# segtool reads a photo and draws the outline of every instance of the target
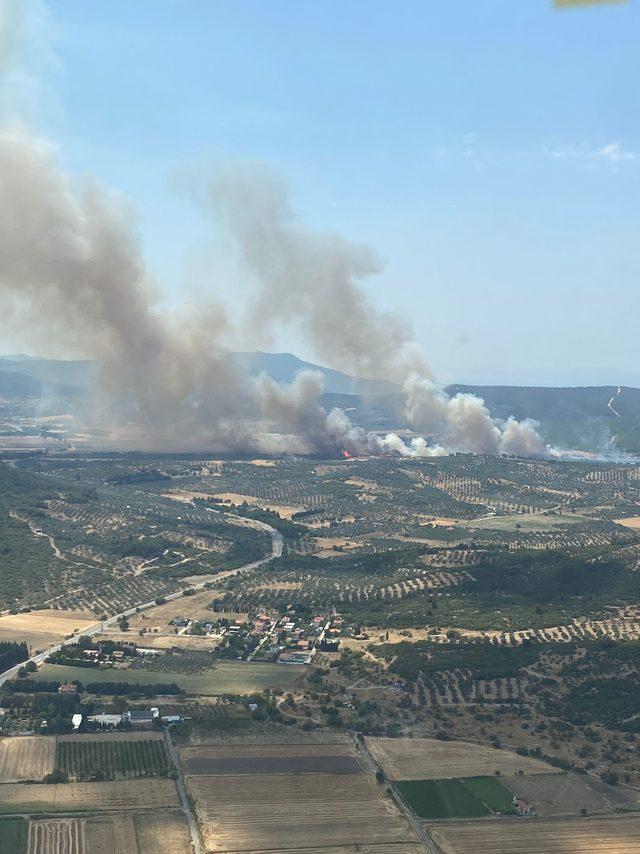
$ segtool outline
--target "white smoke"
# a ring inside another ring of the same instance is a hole
[[[492,454],[546,454],[546,449],[532,421],[519,422],[511,418],[504,424],[494,421],[481,398],[463,393],[451,397],[434,381],[413,340],[409,327],[393,316],[376,310],[362,286],[365,280],[381,268],[374,251],[360,244],[353,244],[340,237],[306,228],[295,219],[284,184],[263,170],[240,170],[236,167],[224,170],[210,185],[210,201],[214,213],[237,248],[247,274],[252,279],[257,290],[249,320],[258,335],[285,326],[293,326],[302,332],[318,357],[334,367],[371,378],[402,383],[405,396],[405,414],[411,427],[435,439],[434,446],[426,441],[406,443],[395,433],[379,441],[366,437],[366,446],[403,455],[426,456],[456,451]],[[301,388],[288,388],[277,404],[290,413],[293,399],[300,427],[312,423],[314,430],[313,446],[318,446],[317,418],[318,396],[311,407],[308,395],[312,387],[305,387],[305,406],[299,409]],[[334,438],[342,434],[353,444],[354,431],[344,413],[340,414],[342,430],[334,430]],[[336,410],[329,414],[333,422],[339,419]]]

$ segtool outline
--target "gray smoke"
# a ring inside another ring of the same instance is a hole
[[[262,422],[262,434],[258,440],[258,448],[266,453],[295,451],[301,453],[335,453],[341,449],[355,455],[378,449],[361,428],[353,426],[344,411],[338,408],[328,411],[318,403],[324,389],[324,377],[319,371],[301,371],[290,384],[279,384],[263,372],[254,383],[254,393],[259,405]]]
[[[197,440],[245,441],[234,422],[246,411],[247,399],[242,395],[243,383],[210,336],[212,322],[203,306],[184,324],[173,326],[155,310],[155,291],[146,272],[131,226],[113,198],[93,186],[77,189],[56,164],[48,146],[19,125],[0,129],[0,290],[4,304],[12,310],[12,324],[21,323],[45,342],[93,356],[103,364],[102,383],[111,400],[126,406],[134,421],[142,428],[141,441],[152,445],[156,439],[188,445]],[[221,325],[220,317],[214,317],[214,325]]]
[[[362,377],[385,378],[400,382],[410,369],[420,366],[421,373],[429,375],[425,365],[417,358],[409,326],[394,315],[376,310],[363,289],[362,284],[382,269],[381,261],[370,247],[348,241],[338,235],[305,228],[297,222],[292,212],[285,185],[264,169],[235,166],[221,171],[209,186],[209,200],[216,220],[239,249],[246,273],[253,279],[256,289],[247,320],[250,328],[260,338],[283,326],[293,326],[302,332],[317,356],[323,363]]]
[[[253,303],[250,322],[259,336],[282,325],[292,325],[302,332],[318,358],[333,366],[362,376],[402,383],[406,399],[405,414],[412,427],[435,438],[433,446],[423,440],[406,445],[396,434],[379,443],[379,449],[414,455],[440,454],[445,450],[482,453],[543,454],[547,452],[533,421],[518,422],[512,418],[502,424],[493,420],[482,399],[465,393],[451,397],[432,380],[429,368],[419,354],[408,327],[391,315],[375,310],[362,286],[366,279],[380,270],[380,263],[373,251],[364,245],[351,243],[336,235],[319,232],[304,227],[294,218],[284,184],[261,170],[242,170],[228,169],[210,184],[210,197],[214,213],[233,240],[258,292]],[[295,411],[308,411],[308,386],[302,400],[297,399],[303,388],[292,387],[285,392]],[[376,442],[368,437],[364,442],[369,447]],[[328,430],[327,441],[334,434]],[[316,420],[314,436],[318,437]]]

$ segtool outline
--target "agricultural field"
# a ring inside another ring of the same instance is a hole
[[[445,780],[436,780],[428,779],[396,782],[396,788],[406,803],[419,818],[426,819],[465,818],[476,818],[494,814],[508,815],[514,813],[513,800],[513,793],[495,777],[485,777]]]
[[[79,854],[138,854],[190,854],[191,844],[187,822],[182,812],[171,810],[156,811],[114,815],[86,819],[86,850]]]
[[[188,788],[194,800],[207,851],[216,852],[252,851],[265,848],[285,851],[293,847],[313,849],[323,845],[344,846],[360,844],[376,844],[380,847],[393,843],[416,841],[415,835],[407,821],[384,796],[384,790],[366,774],[304,774],[246,775],[196,776],[187,778]]]
[[[112,739],[108,736],[77,740],[72,737],[57,742],[55,767],[69,773],[70,777],[79,780],[90,780],[99,777],[106,780],[161,776],[166,776],[169,769],[169,763],[162,737],[142,739],[132,737],[128,739]]]
[[[96,623],[95,615],[85,611],[77,612],[51,609],[11,615],[7,614],[0,616],[0,641],[25,641],[31,653],[46,649],[72,634],[81,633]]]
[[[56,737],[44,736],[29,736],[27,737],[16,737],[0,738],[0,783],[14,783],[24,781],[30,781],[41,782],[45,776],[54,770],[56,754]]]
[[[320,773],[345,774],[362,773],[363,769],[349,744],[328,744],[288,744],[285,751],[281,745],[249,745],[184,747],[180,753],[181,766],[186,775],[214,775],[218,776],[248,774],[252,775],[269,774],[297,774]]]
[[[28,830],[28,823],[25,819],[19,818],[11,819],[0,819],[0,854],[27,854]]]
[[[588,775],[563,774],[531,775],[501,778],[502,782],[519,797],[534,806],[537,814],[544,817],[579,815],[582,809],[589,813],[604,814],[619,811],[640,811],[640,795],[636,790],[608,785]]]
[[[514,775],[521,770],[527,775],[553,773],[554,769],[545,763],[527,756],[521,756],[506,750],[497,750],[491,747],[465,742],[418,738],[384,738],[366,737],[366,744],[371,754],[390,779],[395,781],[434,780],[475,777],[491,775],[498,771],[503,775]]]
[[[189,792],[194,802],[206,849],[211,852],[247,852],[266,850],[287,852],[318,851],[335,851],[341,854],[356,850],[373,850],[396,851],[407,854],[416,850],[418,840],[408,821],[397,809],[374,778],[362,769],[351,744],[317,744],[245,745],[239,746],[186,748],[181,751],[181,762]]]
[[[282,665],[267,663],[229,662],[218,662],[215,667],[202,673],[192,674],[163,671],[160,675],[157,671],[138,669],[114,669],[88,668],[50,664],[43,665],[38,672],[38,678],[43,680],[68,681],[80,680],[84,685],[93,682],[106,682],[151,685],[159,683],[176,683],[188,693],[206,696],[213,696],[223,694],[247,694],[268,689],[283,689],[288,688],[299,682],[304,674],[304,668],[297,665]]]
[[[407,804],[418,817],[426,819],[453,818],[475,818],[490,815],[491,811],[471,790],[462,780],[416,780],[399,782],[395,786]]]
[[[174,781],[158,779],[151,784],[144,780],[131,780],[95,783],[39,784],[24,783],[0,784],[0,812],[29,814],[65,812],[88,812],[104,810],[134,810],[142,807],[161,808],[178,806],[178,795]]]
[[[597,818],[588,818],[561,820],[542,820],[509,822],[508,826],[499,821],[484,822],[478,821],[427,825],[428,833],[444,854],[540,854],[545,851],[560,854],[637,854],[640,850],[640,823],[636,817],[619,817]]]
[[[29,821],[27,850],[29,854],[86,854],[86,823],[84,819],[74,818],[62,818],[60,819],[46,819]]]

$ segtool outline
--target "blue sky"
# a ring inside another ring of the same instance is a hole
[[[367,0],[109,0],[57,0],[48,7],[56,62],[50,63],[35,124],[55,139],[69,169],[90,173],[126,194],[136,210],[148,262],[172,299],[178,300],[193,251],[207,240],[209,225],[176,186],[175,174],[202,175],[215,161],[246,158],[267,163],[287,178],[296,210],[309,223],[373,245],[387,262],[384,273],[367,284],[375,303],[409,315],[429,361],[443,380],[640,383],[638,332],[640,317],[640,149],[639,70],[640,4],[634,1],[556,11],[550,0],[490,0],[441,3]],[[314,357],[293,334],[272,343]]]

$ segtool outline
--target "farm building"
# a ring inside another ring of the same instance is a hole
[[[123,713],[122,718],[122,723],[127,723],[135,727],[150,727],[153,723],[154,719],[159,718],[159,711],[156,707],[149,710],[136,710]]]

